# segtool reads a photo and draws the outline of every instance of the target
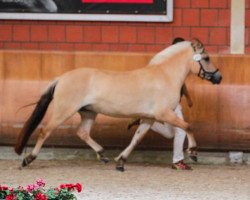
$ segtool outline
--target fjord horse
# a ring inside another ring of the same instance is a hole
[[[124,165],[127,159],[133,150],[138,144],[145,136],[149,129],[157,122],[147,121],[143,119],[136,119],[129,124],[128,129],[135,124],[139,125],[129,145],[115,159],[117,163],[116,168],[119,171],[124,171]],[[192,44],[194,51],[197,53],[193,56],[193,60],[197,61],[200,65],[200,69],[198,75],[201,78],[210,81],[215,84],[219,84],[222,78],[221,76],[219,79],[219,74],[215,74],[219,71],[217,70],[212,72],[207,70],[212,64],[208,55],[205,50],[203,45],[200,41],[196,40],[197,41]],[[190,130],[187,131],[188,147],[187,152],[192,160],[197,161],[197,144],[193,134]],[[173,131],[171,126],[165,122],[164,122],[162,126],[157,128],[157,132],[168,139],[168,131]],[[181,89],[181,95],[183,94],[186,98],[189,106],[192,106],[192,102],[187,89],[185,83],[184,83]],[[164,54],[164,50],[162,52],[153,57],[151,61],[149,62],[149,66],[153,67],[158,65],[153,64],[162,56],[161,53]],[[177,43],[185,41],[181,38],[175,38],[178,39]],[[177,111],[180,112],[182,111]]]
[[[144,119],[143,129],[139,131],[145,132],[152,124],[156,120],[160,122],[165,122],[183,129],[189,131],[190,127],[188,123],[177,117],[174,111],[179,102],[180,96],[180,91],[185,79],[190,72],[198,75],[202,78],[208,79],[215,84],[219,84],[222,78],[221,74],[210,61],[208,55],[205,51],[201,42],[197,40],[182,42],[167,48],[156,55],[146,67],[140,69],[124,72],[118,72],[94,69],[90,68],[81,68],[70,71],[62,75],[51,82],[48,87],[39,100],[33,112],[29,118],[25,123],[19,135],[15,150],[17,154],[21,154],[29,138],[43,118],[50,103],[53,99],[54,104],[51,117],[46,126],[42,128],[35,146],[31,153],[23,159],[22,166],[30,164],[37,156],[43,144],[55,128],[56,128],[66,120],[78,112],[82,118],[77,135],[84,141],[96,152],[100,160],[107,161],[103,153],[104,149],[90,137],[90,131],[93,124],[98,113],[114,117],[140,117]],[[116,161],[124,160],[126,155],[122,154]]]

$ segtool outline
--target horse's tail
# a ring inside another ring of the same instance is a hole
[[[57,84],[58,80],[56,80],[51,83],[43,94],[40,98],[33,112],[29,118],[25,123],[24,126],[19,134],[17,142],[15,146],[15,152],[20,155],[21,154],[31,135],[36,128],[39,124],[43,118],[46,112],[49,105],[53,98],[55,88]]]

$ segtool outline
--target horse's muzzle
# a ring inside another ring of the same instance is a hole
[[[222,80],[222,77],[220,72],[218,71],[212,75],[210,81],[214,84],[220,84]]]

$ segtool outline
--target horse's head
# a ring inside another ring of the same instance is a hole
[[[191,46],[192,45],[194,51],[193,60],[198,64],[192,65],[191,71],[194,73],[198,74],[199,77],[210,81],[214,84],[220,84],[220,83],[222,79],[221,73],[219,71],[214,65],[211,61],[209,56],[206,52],[203,45],[199,40],[195,39],[191,42]]]

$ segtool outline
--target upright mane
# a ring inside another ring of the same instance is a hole
[[[149,63],[149,65],[159,65],[166,61],[168,59],[172,58],[173,56],[178,54],[182,52],[188,48],[189,47],[191,47],[191,45],[189,41],[184,41],[170,46],[160,52],[153,57]]]

